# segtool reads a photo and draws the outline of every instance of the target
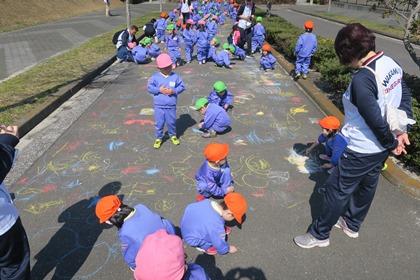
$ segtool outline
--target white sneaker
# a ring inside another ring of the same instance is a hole
[[[307,249],[317,247],[326,247],[330,245],[329,239],[323,240],[319,240],[312,235],[309,232],[303,235],[297,236],[294,239],[295,244],[302,248],[306,248]]]
[[[342,230],[348,237],[353,238],[357,238],[359,237],[359,233],[352,230],[348,228],[346,221],[340,216],[339,220],[337,222],[334,226],[334,227],[342,229]]]

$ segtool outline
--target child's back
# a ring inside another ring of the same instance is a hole
[[[296,55],[302,57],[307,57],[312,56],[315,52],[317,48],[317,40],[316,35],[310,32],[306,32],[302,34],[301,34],[298,39],[295,50]]]

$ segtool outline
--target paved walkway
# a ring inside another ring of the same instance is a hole
[[[43,24],[11,32],[0,33],[0,81],[6,78],[40,62],[45,59],[77,46],[95,36],[111,30],[117,26],[126,23],[125,10],[122,8],[111,11],[115,16],[107,17],[103,16],[103,11],[93,13],[61,21]],[[132,5],[132,18],[138,17],[152,11],[159,11],[159,4],[154,4],[144,3],[142,4]]]
[[[281,68],[271,72],[259,72],[257,57],[236,63],[233,70],[217,68],[211,63],[199,65],[195,62],[175,70],[184,78],[187,89],[178,99],[178,127],[181,143],[180,147],[165,142],[160,150],[153,150],[154,133],[151,96],[146,91],[147,80],[156,69],[155,65],[115,64],[71,101],[63,105],[59,113],[43,123],[22,141],[16,168],[20,169],[26,160],[25,155],[45,146],[46,152],[26,171],[12,186],[30,241],[32,255],[33,279],[131,279],[132,275],[123,262],[116,236],[116,229],[99,225],[94,214],[94,208],[99,196],[114,193],[121,194],[128,205],[143,203],[178,224],[185,207],[195,199],[194,174],[203,160],[202,149],[210,140],[202,139],[195,126],[200,116],[188,107],[200,96],[207,95],[216,80],[223,79],[235,95],[235,106],[230,114],[233,120],[233,131],[214,140],[230,143],[231,149],[230,162],[238,191],[244,193],[249,201],[249,211],[242,229],[234,227],[229,241],[240,249],[237,254],[216,257],[199,254],[195,249],[187,248],[188,259],[202,264],[213,279],[272,279],[417,279],[420,272],[420,203],[390,184],[382,178],[371,210],[357,240],[348,239],[340,230],[333,230],[330,247],[323,249],[303,250],[293,244],[292,237],[304,232],[311,221],[319,212],[322,199],[319,189],[326,175],[319,172],[317,162],[303,161],[292,152],[294,146],[298,151],[306,143],[316,138],[320,131],[316,121],[323,115]],[[54,135],[60,129],[66,130],[61,136]],[[76,114],[82,105],[88,109]]]
[[[317,34],[327,38],[335,39],[337,32],[344,26],[341,24],[329,21],[316,17],[303,14],[291,10],[288,8],[294,8],[299,6],[277,5],[273,5],[272,9],[272,13],[282,17],[296,26],[303,29],[302,27],[304,22],[309,19],[313,20],[315,25],[314,32]],[[402,67],[404,71],[410,74],[419,76],[420,74],[418,66],[413,62],[403,45],[402,41],[384,36],[376,33],[376,46],[377,50],[382,50],[398,62]],[[418,56],[420,56],[420,46],[414,46]],[[349,10],[350,12],[357,13],[357,11]],[[304,9],[309,9],[306,5]],[[266,9],[262,5],[261,8]]]

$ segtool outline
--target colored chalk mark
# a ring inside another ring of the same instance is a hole
[[[141,110],[139,114],[142,115],[150,116],[154,114],[154,109],[152,108],[145,108],[141,109]]]
[[[121,170],[121,174],[122,173],[125,175],[133,174],[138,173],[142,170],[142,167],[138,166],[131,166],[126,168],[125,168]]]
[[[258,116],[263,116],[264,114],[264,112],[260,111],[255,114]]]
[[[199,134],[203,134],[203,130],[202,132],[201,130],[196,128],[192,128],[192,131],[195,133]]]
[[[108,150],[111,151],[115,151],[117,150],[125,144],[125,142],[121,141],[116,140],[118,141],[113,141],[108,144]]]
[[[309,111],[305,109],[306,105],[303,105],[299,107],[294,107],[290,108],[290,113],[293,117],[294,116],[297,114],[302,113],[306,113]]]
[[[154,121],[150,120],[138,119],[130,119],[132,120],[128,120],[123,123],[126,125],[132,125],[137,124],[143,126],[150,125],[154,125]]]
[[[169,211],[175,207],[175,202],[173,200],[164,199],[156,201],[154,205],[156,210],[160,211],[165,212]]]
[[[160,172],[160,170],[156,168],[153,168],[145,170],[146,174],[149,175],[155,175]]]
[[[26,208],[23,210],[32,214],[37,215],[45,212],[49,209],[53,207],[56,207],[64,204],[64,201],[62,200],[52,200],[54,201],[49,201],[47,202],[30,204],[27,208]]]

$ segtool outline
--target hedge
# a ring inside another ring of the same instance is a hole
[[[351,79],[351,69],[345,67],[340,64],[334,50],[333,40],[317,36],[318,40],[318,50],[312,60],[312,68],[321,73],[321,86],[331,100],[342,110],[341,95],[347,87]],[[277,16],[272,16],[268,18],[265,18],[263,23],[266,29],[267,35],[266,39],[273,47],[284,55],[289,61],[294,62],[295,58],[294,53],[294,49],[297,38],[304,30],[296,27],[282,18]],[[410,168],[420,172],[420,127],[418,124],[420,121],[420,78],[404,73],[404,79],[413,94],[413,111],[417,124],[411,129],[410,134],[411,145],[408,150],[408,154],[399,158]],[[264,11],[258,10],[257,14],[261,16],[265,15]]]

